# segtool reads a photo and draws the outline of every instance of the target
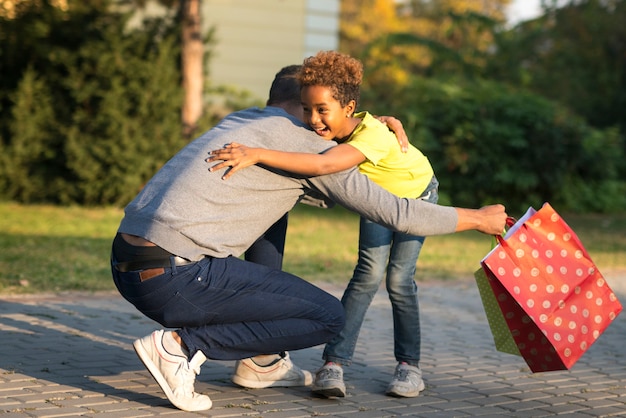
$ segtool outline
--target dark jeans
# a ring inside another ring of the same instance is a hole
[[[245,253],[245,260],[260,264],[275,269],[282,269],[286,234],[288,223],[288,213],[286,213],[263,234]]]
[[[338,299],[305,281],[293,275],[233,257],[221,258],[206,258],[196,263],[165,269],[165,273],[143,282],[139,281],[139,272],[121,273],[112,267],[113,279],[122,296],[148,317],[168,328],[180,328],[179,333],[192,355],[199,349],[210,359],[223,360],[236,360],[258,355],[305,348],[329,342],[342,328],[345,322],[343,307]]]

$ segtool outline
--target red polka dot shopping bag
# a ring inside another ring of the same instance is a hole
[[[531,209],[510,228],[504,238],[498,237],[498,244],[480,263],[487,277],[506,323],[520,354],[533,372],[570,369],[598,338],[622,310],[622,306],[589,256],[576,234],[549,204],[545,203],[539,211]]]

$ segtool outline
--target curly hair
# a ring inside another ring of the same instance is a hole
[[[333,98],[339,101],[342,106],[346,106],[351,99],[358,103],[360,92],[360,86],[363,76],[363,66],[360,61],[347,55],[334,51],[320,51],[314,56],[309,57],[305,59],[297,76],[298,81],[301,87],[312,86],[320,86],[329,87],[333,93]]]

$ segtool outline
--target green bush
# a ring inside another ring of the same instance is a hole
[[[169,158],[186,143],[181,136],[180,109],[182,101],[182,91],[180,87],[180,74],[176,64],[177,39],[173,36],[157,41],[155,32],[136,32],[131,36],[118,36],[121,27],[116,28],[102,27],[104,39],[87,43],[74,57],[76,61],[69,71],[70,90],[74,99],[83,94],[72,115],[73,123],[68,126],[64,151],[72,185],[69,201],[90,204],[121,204],[134,197],[143,183]]]
[[[0,190],[4,191],[5,196],[22,201],[32,201],[38,199],[38,195],[49,186],[48,179],[52,177],[53,167],[57,165],[58,159],[62,157],[58,152],[59,144],[57,127],[55,123],[53,100],[45,80],[40,79],[32,68],[28,68],[17,89],[12,96],[14,103],[10,113],[12,117],[8,128],[10,133],[8,145],[0,150]]]
[[[1,58],[4,68],[12,67],[12,78],[3,79],[2,107],[10,110],[0,120],[2,163],[0,170],[1,198],[25,202],[77,203],[90,205],[123,204],[130,200],[161,165],[186,143],[181,136],[180,110],[182,101],[177,32],[173,24],[158,20],[146,22],[144,27],[128,31],[126,15],[111,12],[105,2],[99,1],[88,7],[70,8],[70,13],[62,14],[54,8],[27,10],[13,20],[0,20],[1,33],[20,26],[26,36],[31,36],[31,43],[15,36],[2,37],[10,44]],[[19,55],[12,61],[9,52]]]
[[[477,206],[497,202],[505,203],[511,212],[523,211],[530,206],[538,207],[547,200],[563,210],[582,212],[597,212],[617,210],[624,207],[626,186],[618,176],[623,163],[623,138],[616,129],[599,130],[593,129],[562,106],[531,93],[516,91],[501,84],[490,82],[459,82],[414,78],[411,84],[396,89],[386,86],[379,95],[374,89],[364,93],[365,106],[371,103],[377,113],[394,115],[403,121],[412,142],[428,156],[440,181],[442,202],[464,206]],[[376,109],[376,103],[385,103],[385,109]]]

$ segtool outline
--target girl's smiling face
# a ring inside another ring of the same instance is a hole
[[[355,103],[353,99],[345,106],[341,105],[340,101],[333,97],[333,91],[330,87],[313,85],[311,86],[304,86],[301,91],[301,98],[304,115],[304,121],[320,136],[327,140],[341,140],[349,136],[352,132],[356,125],[353,120],[352,115],[355,109]]]

